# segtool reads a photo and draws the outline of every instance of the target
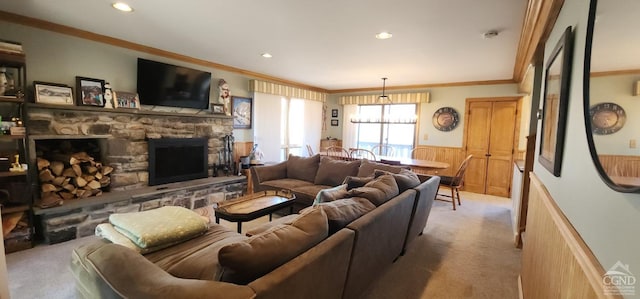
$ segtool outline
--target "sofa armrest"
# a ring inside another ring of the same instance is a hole
[[[112,244],[106,244],[89,253],[85,258],[87,272],[102,284],[101,294],[92,294],[92,298],[141,298],[226,298],[252,298],[256,295],[251,288],[223,282],[178,278],[171,275],[149,261],[141,255],[120,245]],[[109,287],[114,293],[108,292]]]
[[[270,165],[254,166],[250,168],[251,176],[253,187],[255,192],[259,191],[263,191],[261,187],[261,183],[268,181],[287,178],[287,162],[286,161]]]
[[[440,176],[429,176],[427,180],[422,182],[422,183],[414,188],[417,192],[417,193],[406,238],[405,239],[405,243],[403,249],[403,253],[407,248],[409,243],[414,240],[417,236],[421,234],[425,227],[435,198],[439,189],[440,180]]]

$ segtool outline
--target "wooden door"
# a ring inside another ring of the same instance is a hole
[[[516,143],[517,113],[518,101],[514,98],[508,100],[500,99],[472,100],[467,102],[467,125],[465,141],[467,156],[472,153],[473,157],[469,164],[465,178],[465,190],[472,192],[506,197],[510,196],[510,190],[512,171],[513,155]]]

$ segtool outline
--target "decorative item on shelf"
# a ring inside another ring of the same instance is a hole
[[[0,95],[5,95],[5,91],[6,92],[13,89],[14,87],[15,82],[10,74],[7,73],[7,71],[6,67],[2,66],[0,66]]]
[[[459,117],[458,113],[454,108],[450,107],[441,107],[434,113],[433,118],[433,124],[435,128],[441,131],[450,131],[456,128],[459,122]]]
[[[76,76],[76,88],[77,92],[76,99],[76,104],[80,106],[93,106],[104,107],[105,103],[104,98],[104,89],[105,81],[100,79],[96,79]]]
[[[44,82],[38,81],[34,81],[33,84],[34,84],[35,102],[43,104],[68,105],[74,105],[73,96],[73,92],[72,88],[68,86],[63,84]]]
[[[104,108],[111,109],[115,108],[114,98],[114,94],[110,84],[109,82],[105,82],[104,89],[104,97],[105,103]]]
[[[251,129],[252,125],[252,98],[238,97],[234,96],[230,98],[232,102],[233,120],[233,129]]]
[[[229,85],[224,79],[220,79],[218,83],[219,94],[219,98],[218,103],[223,105],[225,114],[230,116],[232,115],[231,106],[231,98]]]
[[[22,167],[24,166],[19,162],[19,154],[15,154],[17,155],[14,155],[14,161],[15,162],[11,163],[11,167],[9,170],[9,171],[14,172],[22,172],[26,171],[26,169]]]
[[[215,104],[211,104],[211,110],[212,114],[225,114],[224,109],[224,105],[222,104],[217,104],[213,103]]]
[[[18,117],[14,117],[10,119],[15,125],[10,127],[10,135],[18,136],[22,136],[26,135],[26,129],[23,125],[23,121],[19,118]]]
[[[626,121],[626,114],[624,109],[616,103],[599,103],[590,107],[591,122],[592,128],[592,133],[600,135],[609,135],[618,132],[624,125]]]
[[[114,108],[140,109],[140,105],[139,98],[137,93],[122,91],[113,91],[114,103]]]

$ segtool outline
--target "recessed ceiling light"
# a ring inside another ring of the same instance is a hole
[[[388,32],[381,32],[375,35],[377,36],[374,36],[378,39],[388,39],[392,37],[392,34]]]
[[[264,53],[260,55],[263,57],[266,58],[272,58],[272,55],[269,53]]]
[[[121,2],[115,2],[117,3],[113,3],[112,5],[114,8],[124,12],[132,12],[133,10],[128,4]]]
[[[490,39],[498,36],[499,34],[499,32],[495,30],[492,30],[488,31],[483,34],[483,38],[488,39]]]

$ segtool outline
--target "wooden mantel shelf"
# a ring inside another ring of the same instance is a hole
[[[232,119],[232,116],[228,116],[223,114],[212,114],[206,111],[202,110],[196,113],[184,113],[172,112],[156,111],[145,109],[131,109],[119,108],[111,109],[100,107],[85,106],[63,105],[44,104],[34,103],[26,103],[26,107],[30,109],[57,110],[90,112],[107,113],[124,114],[162,116],[167,116],[184,117],[209,118]]]

